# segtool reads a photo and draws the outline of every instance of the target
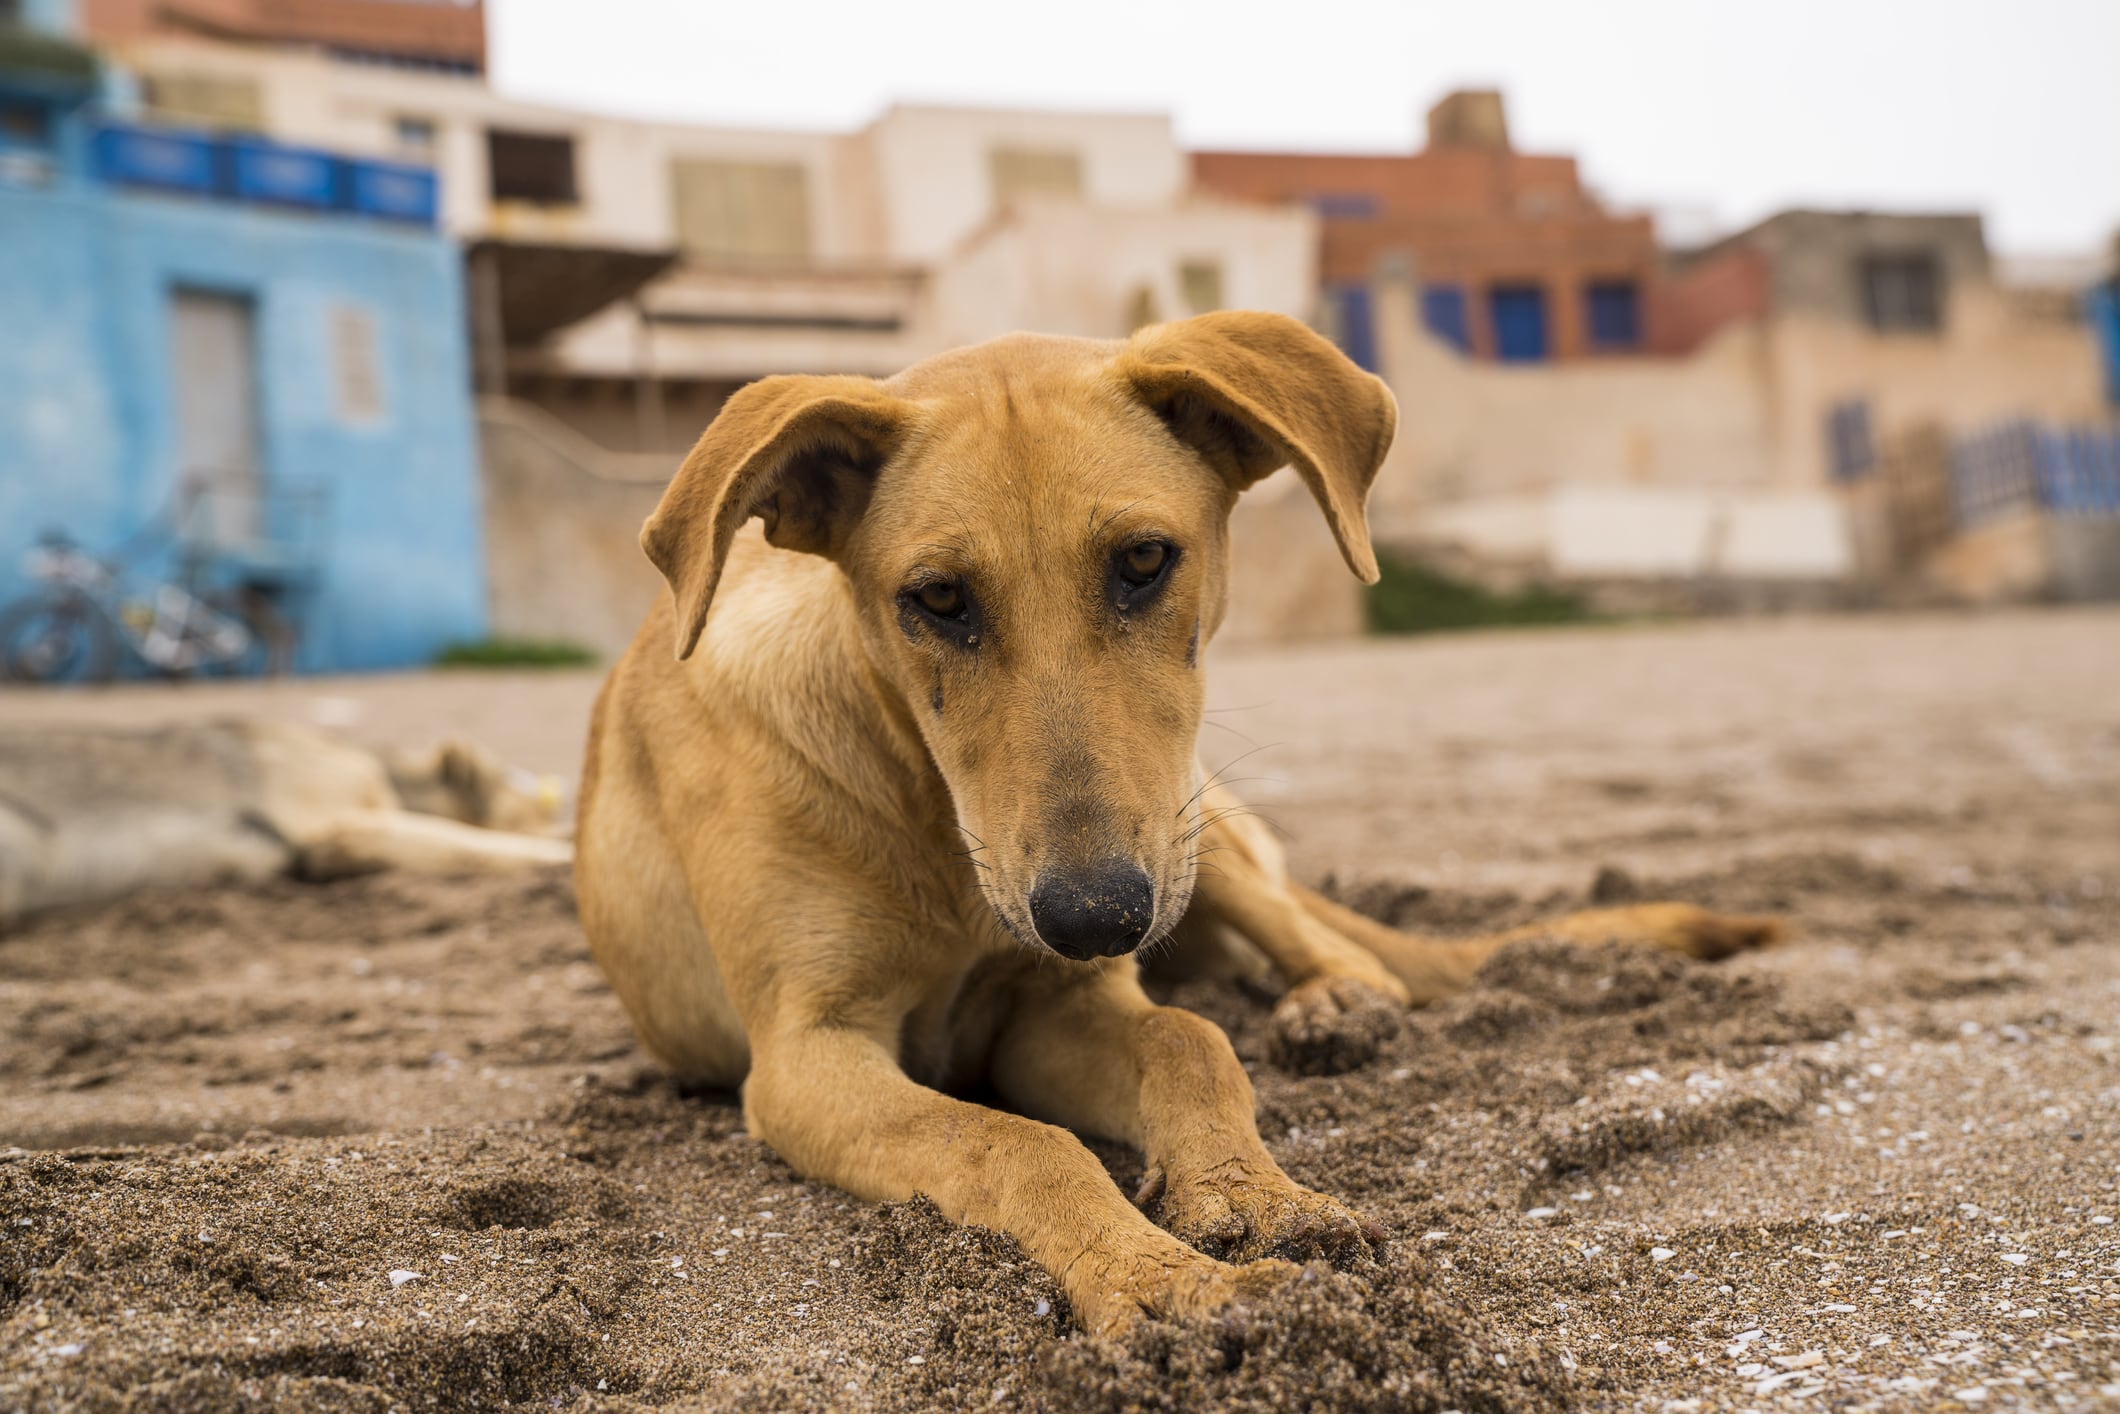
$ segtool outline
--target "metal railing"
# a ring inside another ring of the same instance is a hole
[[[2041,509],[2060,515],[2120,515],[2120,427],[2048,427],[2024,419],[2003,423],[1958,441],[1951,451],[1950,470],[1953,506],[1958,524],[1970,527],[2022,509]]]

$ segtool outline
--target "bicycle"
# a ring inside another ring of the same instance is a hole
[[[291,635],[283,618],[263,596],[248,589],[202,591],[172,580],[157,584],[144,596],[129,596],[124,590],[120,560],[94,558],[62,531],[47,532],[25,557],[25,573],[42,587],[0,611],[0,681],[30,683],[107,682],[117,673],[120,647],[127,647],[153,672],[174,678],[199,675],[258,676],[284,669],[291,654]]]

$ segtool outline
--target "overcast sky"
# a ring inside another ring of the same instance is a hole
[[[2014,254],[2077,254],[2102,249],[2120,220],[2120,0],[1400,0],[1045,0],[488,0],[494,80],[505,92],[597,110],[717,124],[851,129],[895,101],[1170,111],[1190,147],[1391,151],[1413,146],[1427,105],[1453,86],[1501,86],[1518,147],[1576,154],[1590,183],[1614,204],[1674,214],[1669,234],[1682,240],[1796,204],[1984,210],[1995,247]]]

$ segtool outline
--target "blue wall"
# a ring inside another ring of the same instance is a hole
[[[321,588],[309,613],[300,665],[309,670],[369,669],[425,663],[445,643],[482,636],[486,625],[481,522],[459,253],[442,235],[350,218],[283,213],[235,203],[142,195],[78,183],[39,189],[0,189],[0,603],[24,591],[22,555],[44,529],[61,526],[92,551],[107,549],[140,529],[171,500],[177,476],[177,413],[173,403],[170,295],[179,286],[247,296],[256,302],[260,455],[266,480],[322,486],[326,493]],[[338,413],[333,310],[354,305],[374,322],[382,386],[382,418],[349,425]]]
[[[20,12],[22,22],[29,28],[53,35],[67,36],[73,33],[74,11],[72,0],[27,0]]]

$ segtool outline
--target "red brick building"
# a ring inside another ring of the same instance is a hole
[[[1462,91],[1446,97],[1428,113],[1428,148],[1404,156],[1376,156],[1203,152],[1192,154],[1196,185],[1234,199],[1308,204],[1323,218],[1321,268],[1327,307],[1351,356],[1374,365],[1373,306],[1379,275],[1402,273],[1413,279],[1424,325],[1475,358],[1529,361],[1634,354],[1654,347],[1651,313],[1661,260],[1649,217],[1612,215],[1583,188],[1574,157],[1517,153],[1510,144],[1500,94]]]
[[[157,37],[186,36],[241,42],[314,46],[351,59],[470,74],[484,72],[486,41],[482,0],[76,0],[76,10],[84,37],[100,45]]]

